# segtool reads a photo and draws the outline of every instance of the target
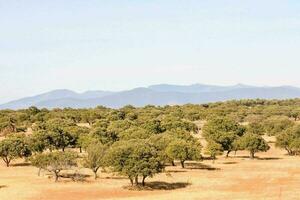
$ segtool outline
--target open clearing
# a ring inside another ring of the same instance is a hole
[[[221,199],[286,199],[299,199],[300,173],[300,158],[286,156],[284,151],[277,149],[271,144],[272,148],[267,153],[257,153],[258,159],[249,161],[247,152],[238,152],[235,158],[233,154],[231,158],[220,157],[214,164],[210,160],[206,160],[200,163],[191,163],[187,164],[187,169],[182,169],[179,167],[167,167],[167,173],[163,173],[147,180],[149,190],[143,191],[132,191],[122,187],[130,184],[126,178],[119,177],[108,174],[100,173],[100,180],[94,181],[89,170],[84,169],[79,172],[90,176],[83,182],[73,182],[69,179],[60,179],[59,183],[54,183],[53,179],[47,178],[47,174],[38,177],[36,168],[16,162],[14,166],[6,168],[1,161],[0,172],[0,200],[7,200],[73,200],[119,199]]]

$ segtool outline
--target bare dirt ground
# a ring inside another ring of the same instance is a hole
[[[227,199],[271,199],[300,199],[300,158],[286,156],[285,152],[274,148],[273,143],[270,152],[257,154],[259,159],[249,161],[247,152],[238,152],[235,157],[226,158],[222,157],[217,160],[215,164],[208,160],[198,163],[189,163],[186,170],[179,167],[167,167],[167,173],[163,173],[148,180],[148,187],[153,190],[141,191],[133,191],[122,188],[130,182],[125,178],[119,177],[108,174],[102,173],[99,180],[94,181],[92,177],[88,177],[86,182],[73,182],[69,179],[61,179],[58,183],[54,183],[53,179],[49,179],[47,173],[42,174],[42,176],[38,177],[36,168],[23,164],[21,160],[17,161],[11,168],[6,168],[2,162],[0,164],[0,200],[86,200],[109,199],[173,199],[218,199],[222,200]],[[82,169],[80,172],[87,175],[92,175],[88,169]]]

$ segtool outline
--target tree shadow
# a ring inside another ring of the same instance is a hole
[[[275,157],[261,157],[263,158],[256,157],[257,160],[280,160],[283,158]]]
[[[191,183],[185,182],[168,183],[167,182],[155,181],[157,182],[152,182],[146,183],[146,187],[151,189],[152,190],[174,190],[178,189],[185,188],[191,185]]]
[[[8,187],[5,185],[0,185],[0,189]]]
[[[31,163],[13,163],[15,164],[10,164],[11,167],[22,167],[31,166]]]
[[[233,157],[229,157],[232,158],[236,158],[249,159],[251,157],[249,156],[235,156]]]
[[[78,173],[64,173],[62,174],[58,177],[65,179],[69,179],[73,181],[74,182],[89,182],[86,179],[92,176],[90,175]]]
[[[78,176],[78,175],[82,177],[87,178],[91,177],[91,175],[76,173],[64,173],[59,176],[62,178],[73,178],[74,176]]]
[[[210,157],[204,157],[203,155],[202,159],[203,161],[206,160],[214,160]]]
[[[258,157],[254,156],[256,157],[253,159],[260,160],[280,160],[283,158],[277,157],[260,157],[262,158]],[[249,159],[251,159],[250,156],[236,156],[236,158]]]
[[[116,180],[126,180],[129,179],[125,177],[121,177],[117,176],[119,177],[113,176],[111,177],[105,177],[102,179]]]
[[[151,190],[149,191],[158,190],[174,190],[178,189],[185,188],[191,185],[191,183],[185,182],[168,183],[166,182],[156,181],[154,182],[150,182],[146,183],[144,187],[140,185],[138,186],[128,186],[124,187],[125,189],[134,190]]]
[[[223,162],[222,164],[230,165],[233,164],[237,164],[239,162],[233,162],[235,161],[229,162],[231,161],[227,162]]]
[[[221,170],[220,168],[216,168],[209,165],[208,165],[201,163],[187,163],[186,166],[187,169],[193,169],[206,170],[210,171]]]
[[[169,170],[165,171],[165,173],[184,173],[188,171],[185,170]]]

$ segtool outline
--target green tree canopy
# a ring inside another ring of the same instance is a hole
[[[298,149],[296,148],[295,148],[300,138],[300,125],[295,125],[287,129],[280,134],[277,134],[276,139],[276,145],[277,147],[285,149],[287,151],[288,155],[294,155],[297,153],[294,151]]]
[[[109,161],[109,165],[113,168],[114,171],[122,175],[127,176],[133,185],[134,180],[137,186],[139,183],[139,177],[143,178],[142,179],[142,184],[145,185],[145,180],[147,177],[151,177],[158,173],[162,171],[164,167],[161,163],[162,163],[160,159],[159,153],[152,144],[144,140],[131,140],[127,141],[117,142],[111,147],[107,156],[107,160]]]
[[[201,159],[201,144],[197,142],[189,142],[182,139],[176,139],[170,143],[166,149],[166,153],[168,156],[170,158],[174,160],[179,160],[181,164],[182,168],[185,168],[185,161],[190,160],[197,160]]]
[[[87,154],[85,158],[84,159],[84,167],[86,167],[92,170],[94,174],[94,178],[97,179],[98,177],[97,173],[100,168],[100,167],[104,167],[106,164],[105,159],[105,155],[107,151],[107,147],[102,144],[98,142],[99,143],[93,143],[88,146],[86,150]]]
[[[204,125],[203,130],[203,135],[207,141],[213,141],[221,145],[222,145],[223,150],[227,151],[227,156],[233,149],[234,151],[234,147],[233,145],[234,141],[244,134],[245,130],[245,128],[230,118],[218,117],[209,121]]]
[[[260,136],[256,134],[251,133],[247,133],[241,137],[238,141],[239,145],[241,149],[246,150],[250,152],[250,158],[253,159],[254,159],[255,155],[255,153],[260,152],[265,152],[269,150],[270,148],[270,147],[264,139]]]
[[[74,166],[77,166],[77,155],[73,152],[62,152],[56,151],[58,152],[53,152],[41,154],[38,154],[31,158],[31,161],[32,165],[43,169],[53,173],[56,182],[58,181],[59,175],[62,170],[66,170],[69,169]]]
[[[8,168],[10,164],[10,163],[13,159],[18,158],[29,157],[31,154],[31,150],[28,143],[25,135],[21,134],[13,134],[15,135],[11,135],[7,138],[1,141],[0,142],[0,156],[3,160],[5,163]]]

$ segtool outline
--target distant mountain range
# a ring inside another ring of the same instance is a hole
[[[188,86],[180,85],[159,84],[143,88],[136,88],[131,90],[118,92],[102,91],[88,91],[80,94],[70,90],[56,90],[46,93],[13,101],[0,105],[0,109],[18,109],[27,108],[31,106],[35,106],[41,108],[64,108],[68,107],[75,108],[91,108],[100,105],[113,108],[118,108],[126,105],[143,106],[151,104],[152,105],[179,105],[189,103],[197,104],[238,99],[254,99],[258,98],[265,99],[277,99],[300,98],[300,88],[288,86],[272,87],[258,87],[240,84],[232,86],[221,86],[200,84],[186,85]]]

